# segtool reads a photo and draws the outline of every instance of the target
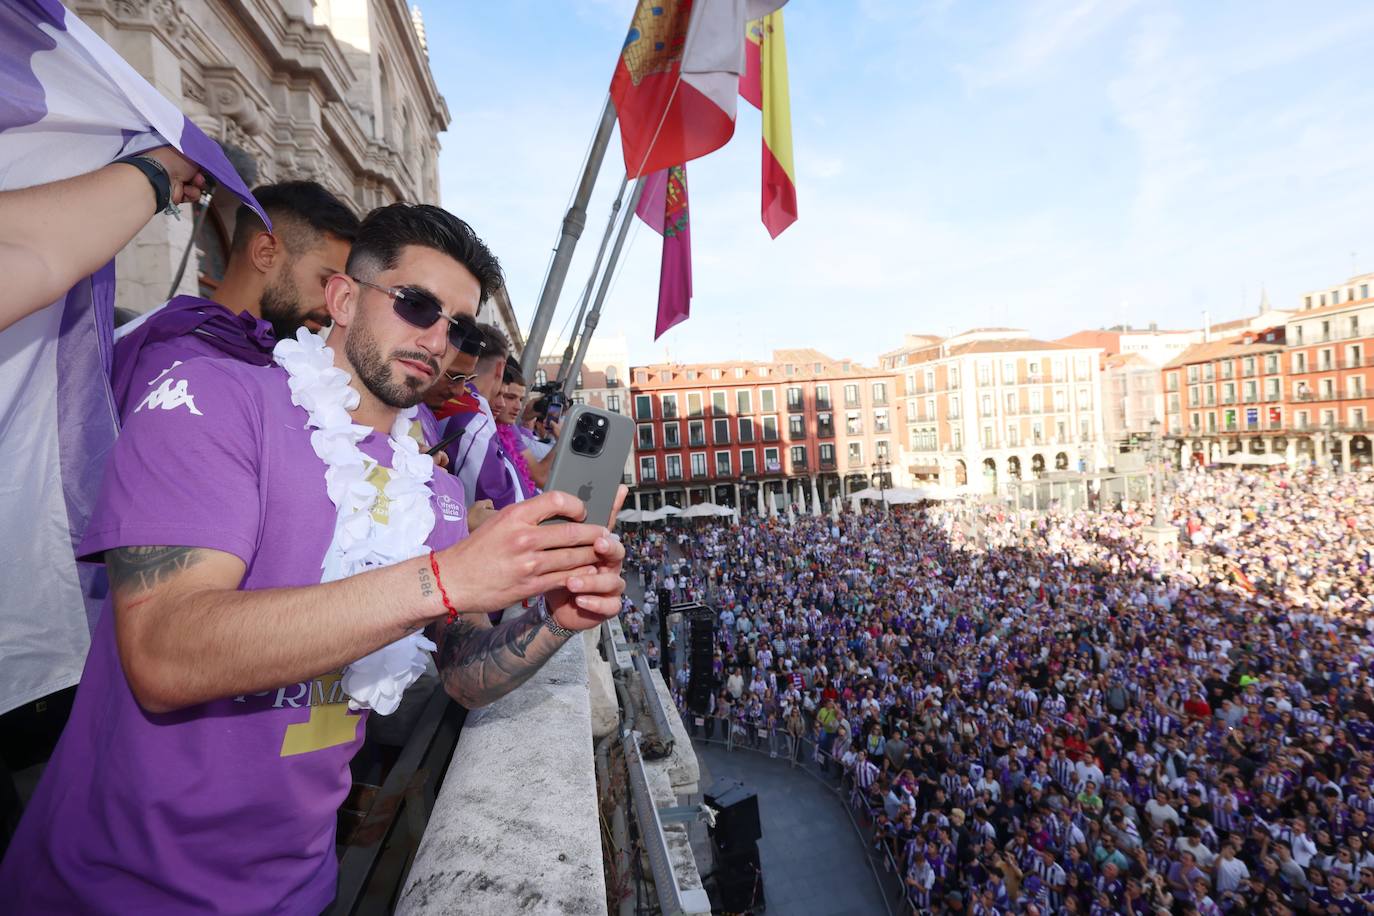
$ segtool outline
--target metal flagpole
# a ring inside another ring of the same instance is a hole
[[[522,371],[526,379],[533,379],[538,366],[540,355],[553,319],[575,248],[586,222],[586,211],[597,176],[602,164],[616,119],[616,113],[609,95],[588,155],[588,160],[572,203],[564,219],[561,233],[528,335],[522,358]]]
[[[580,303],[578,313],[571,329],[556,379],[560,386],[564,381],[566,372],[573,358],[577,341],[607,247],[610,242],[622,204],[628,181],[627,177],[622,179],[619,191],[612,206],[610,216]]]
[[[599,316],[627,235],[646,182],[646,178],[638,178],[633,189],[621,220],[621,224],[607,264],[602,275],[595,301],[587,317],[578,345],[576,355],[568,368],[568,373],[563,382],[564,394],[570,394],[584,360],[592,336],[599,321]]]

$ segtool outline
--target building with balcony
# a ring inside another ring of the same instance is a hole
[[[1058,342],[1074,346],[1089,346],[1101,349],[1104,360],[1113,356],[1135,355],[1158,368],[1181,355],[1189,346],[1202,341],[1203,330],[1162,330],[1152,323],[1145,329],[1134,328],[1128,325],[1119,325],[1098,330],[1081,331],[1058,340]]]
[[[727,362],[638,366],[631,368],[631,392],[635,422],[634,495],[636,507],[656,508],[667,502],[682,508],[706,501],[734,507],[753,506],[761,512],[769,499],[813,509],[870,485],[885,461],[895,460],[905,423],[898,375],[832,357],[812,349],[775,350],[770,362]],[[890,479],[897,468],[885,468]]]
[[[1165,420],[1162,369],[1137,352],[1112,354],[1103,360],[1103,412],[1104,430],[1108,443],[1118,451],[1128,450],[1133,439],[1152,433],[1152,422]]]
[[[70,8],[165,97],[229,150],[250,185],[294,179],[314,179],[351,204],[359,215],[396,200],[439,203],[438,135],[450,128],[450,113],[431,73],[425,29],[419,11],[402,0],[285,0],[269,4],[242,0],[162,0],[156,3],[121,0],[72,0]],[[151,220],[117,256],[116,307],[137,313],[147,311],[176,293],[207,295],[222,278],[238,205],[231,194],[216,194],[193,240],[194,220]],[[481,318],[499,324],[518,346],[523,338],[508,298],[503,291],[482,304]],[[171,288],[185,249],[193,243],[195,256],[174,292]]]
[[[1284,326],[1279,326],[1220,340],[1195,345],[1163,368],[1166,441],[1179,450],[1181,463],[1211,463],[1227,453],[1245,448],[1255,453],[1284,453],[1293,446],[1288,436],[1284,402]]]
[[[1286,407],[1297,456],[1350,464],[1368,464],[1371,459],[1371,418],[1374,414],[1374,399],[1369,390],[1374,377],[1374,300],[1371,296],[1374,273],[1352,278],[1334,289],[1303,294],[1303,307],[1291,314],[1286,323]]]
[[[1102,470],[1107,464],[1102,407],[1100,348],[1039,340],[1020,329],[984,328],[887,354],[906,387],[907,445],[900,462],[911,478],[992,494],[1009,479],[1027,479],[1055,471]]]

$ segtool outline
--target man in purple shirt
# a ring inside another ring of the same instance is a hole
[[[140,404],[167,396],[163,374],[179,362],[198,357],[232,358],[255,365],[268,365],[276,340],[291,338],[302,324],[316,331],[328,320],[324,294],[327,279],[344,268],[359,220],[343,202],[314,181],[294,181],[257,187],[254,193],[273,223],[271,231],[246,205],[239,208],[225,272],[211,299],[181,295],[116,331],[113,386],[122,421]]]
[[[449,447],[449,471],[462,482],[470,504],[488,499],[496,510],[520,501],[521,497],[513,469],[501,450],[491,402],[500,390],[510,348],[504,334],[494,326],[483,324],[487,345],[477,360],[473,376],[458,399],[457,409],[448,418],[443,433],[446,438],[461,429],[464,434]]]
[[[367,712],[351,711],[339,671],[422,628],[438,643],[436,663],[447,693],[472,708],[517,688],[576,632],[617,614],[621,605],[623,547],[603,526],[581,523],[585,509],[568,494],[548,493],[502,512],[468,535],[460,485],[418,453],[397,419],[418,403],[481,301],[501,280],[499,264],[467,225],[439,208],[398,204],[374,212],[361,227],[346,270],[326,283],[331,349],[305,334],[296,351],[318,356],[308,371],[219,359],[194,359],[170,371],[167,397],[134,407],[117,445],[81,553],[106,560],[113,589],[95,634],[68,725],[0,867],[6,913],[132,912],[319,913],[334,897],[337,873],[334,845],[336,809],[350,788],[349,761],[359,745]],[[392,559],[321,584],[322,570],[348,547]],[[484,613],[542,594],[548,611],[492,627]],[[355,469],[347,494],[371,483],[372,502],[352,511],[325,476]],[[356,512],[346,530],[364,535],[341,534],[340,511]],[[556,515],[573,521],[541,526]]]

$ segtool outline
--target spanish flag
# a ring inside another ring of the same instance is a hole
[[[763,112],[762,177],[761,218],[771,237],[775,238],[797,219],[797,209],[786,52],[782,10],[747,23],[745,72],[740,81],[740,95]]]

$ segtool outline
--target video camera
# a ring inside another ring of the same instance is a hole
[[[535,404],[536,417],[542,422],[559,421],[568,404],[569,400],[559,383],[554,380],[534,387],[533,391],[540,395]]]

